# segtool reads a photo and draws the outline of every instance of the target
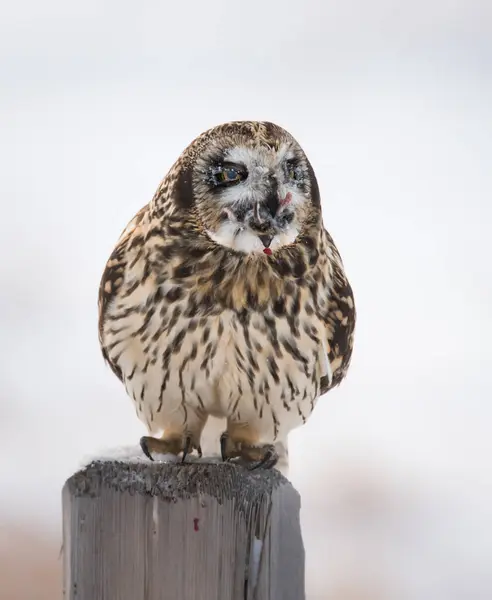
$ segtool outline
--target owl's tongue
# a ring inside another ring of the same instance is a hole
[[[263,249],[263,252],[268,255],[272,255],[272,249],[269,247],[267,247]]]

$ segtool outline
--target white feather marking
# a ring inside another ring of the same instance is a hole
[[[220,197],[220,201],[226,206],[237,204],[244,202],[249,203],[259,201],[262,197],[262,192],[261,185],[248,178],[247,180],[227,189],[223,190]]]
[[[264,248],[258,236],[247,230],[239,228],[238,225],[232,222],[224,222],[215,232],[207,231],[210,238],[218,244],[238,250],[246,253],[259,252]]]
[[[322,373],[322,376],[327,375],[328,377],[329,385],[331,385],[333,377],[331,366],[329,361],[326,341],[323,337],[322,339],[323,352],[324,366],[325,367]]]
[[[295,226],[291,226],[282,233],[275,236],[271,242],[270,247],[274,250],[283,246],[288,245],[293,243],[299,234],[299,230]]]
[[[216,232],[207,231],[210,238],[218,244],[246,253],[262,253],[265,248],[257,235],[247,229],[242,229],[235,223],[229,221],[222,223]],[[294,242],[300,232],[296,227],[291,226],[284,232],[275,236],[270,243],[270,248],[274,250]]]

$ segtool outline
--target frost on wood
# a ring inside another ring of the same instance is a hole
[[[299,520],[300,498],[291,485],[277,470],[248,470],[238,465],[197,462],[186,464],[95,461],[68,479],[63,489],[64,533],[64,598],[72,600],[272,600],[304,600],[304,553]]]

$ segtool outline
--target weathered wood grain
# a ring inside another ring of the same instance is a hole
[[[188,464],[113,462],[95,461],[69,479],[63,488],[64,598],[70,600],[304,600],[304,551],[299,521],[300,497],[289,482],[275,470],[249,470],[234,464],[193,462]]]

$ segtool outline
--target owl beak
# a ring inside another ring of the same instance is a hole
[[[269,248],[274,236],[273,235],[269,235],[261,234],[263,235],[258,235],[258,236],[262,243],[265,248]]]

